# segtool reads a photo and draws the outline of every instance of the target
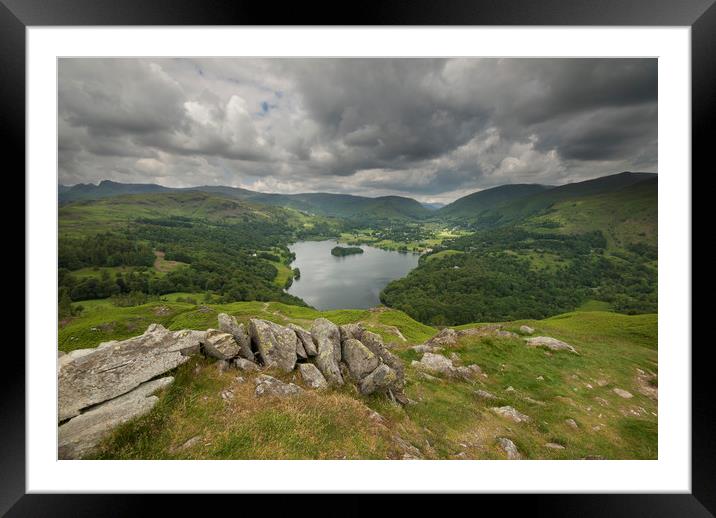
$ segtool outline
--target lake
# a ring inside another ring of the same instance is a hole
[[[287,292],[300,298],[318,310],[339,309],[360,309],[373,307],[380,304],[379,295],[382,290],[390,281],[406,276],[418,263],[419,254],[388,251],[360,244],[365,253],[340,257],[332,256],[331,249],[336,246],[349,246],[333,240],[325,241],[304,241],[290,245],[289,249],[295,253],[296,259],[290,267],[300,269],[301,278],[294,281]]]

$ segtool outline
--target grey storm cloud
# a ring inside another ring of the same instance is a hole
[[[257,59],[235,58],[189,59],[68,59],[59,61],[59,181],[64,184],[96,182],[106,179],[127,182],[154,182],[169,186],[223,184],[270,192],[345,192],[366,195],[395,194],[413,196],[422,201],[448,201],[473,191],[507,183],[559,184],[627,170],[657,171],[657,61],[653,59],[320,59]]]

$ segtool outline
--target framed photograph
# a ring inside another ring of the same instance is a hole
[[[623,2],[453,2],[439,8],[424,1],[407,8],[390,2],[357,13],[353,20],[279,16],[269,27],[254,6],[171,3],[50,2],[1,0],[3,121],[8,149],[25,166],[26,348],[9,352],[15,366],[4,381],[2,413],[2,508],[10,516],[81,512],[125,515],[141,493],[531,493],[553,515],[711,516],[716,506],[712,407],[704,348],[692,347],[691,271],[692,169],[705,166],[706,132],[714,112],[716,8],[711,0],[675,3]],[[123,493],[87,499],[82,493]]]

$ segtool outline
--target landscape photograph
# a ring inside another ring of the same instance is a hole
[[[57,457],[62,460],[204,460],[649,460],[658,459],[658,60],[650,58],[140,58],[58,58]]]

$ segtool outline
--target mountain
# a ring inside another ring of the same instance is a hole
[[[493,210],[500,206],[549,189],[552,187],[535,184],[514,184],[512,185],[505,185],[473,193],[457,200],[445,206],[438,211],[439,216],[451,218],[474,218],[489,211]]]
[[[432,203],[422,203],[423,206],[429,209],[433,210],[437,210],[442,208],[447,204],[436,202]]]
[[[427,218],[433,212],[414,199],[398,196],[386,196],[374,198],[344,194],[322,193],[282,194],[262,193],[240,188],[225,186],[200,186],[188,188],[171,188],[153,184],[125,184],[104,180],[99,185],[87,184],[80,184],[70,187],[60,185],[58,189],[60,205],[82,200],[96,200],[130,194],[141,194],[165,192],[202,192],[227,198],[267,205],[292,208],[312,214],[362,220],[407,220]]]
[[[61,205],[69,202],[81,200],[94,200],[129,194],[135,194],[165,192],[173,191],[173,189],[159,185],[153,184],[126,184],[103,179],[98,185],[90,184],[79,184],[72,186],[58,185],[59,201]]]
[[[642,173],[624,172],[590,180],[553,187],[533,184],[507,185],[474,193],[459,199],[436,212],[438,215],[448,220],[471,224],[480,228],[493,227],[518,222],[543,212],[558,203],[569,200],[604,194],[615,193],[645,181],[656,180],[656,173]]]
[[[462,224],[473,224],[473,232],[443,243],[421,258],[419,266],[402,279],[393,281],[381,292],[381,301],[387,306],[403,310],[416,320],[433,325],[455,325],[470,322],[545,317],[591,304],[629,314],[657,312],[658,306],[657,279],[658,257],[658,178],[656,174],[622,173],[587,181],[548,189],[504,203],[495,203],[492,209],[475,209],[474,216],[463,216]],[[472,194],[468,202],[480,197]]]

